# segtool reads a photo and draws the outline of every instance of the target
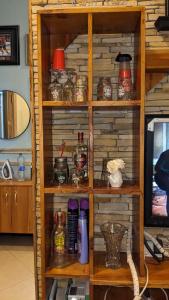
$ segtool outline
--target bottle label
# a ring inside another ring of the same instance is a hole
[[[78,212],[69,212],[68,210],[68,251],[72,253],[76,253],[77,251],[77,238],[78,222]]]
[[[64,234],[61,232],[62,233],[57,233],[55,236],[55,251],[58,253],[63,253],[64,251],[64,246],[65,242],[64,238]]]
[[[55,173],[56,181],[61,184],[66,183],[66,178],[67,180],[66,173],[61,171],[62,172],[58,171]]]
[[[20,165],[18,169],[18,171],[25,171],[25,166],[24,165]]]
[[[106,85],[103,89],[103,98],[107,98],[105,99],[110,98],[111,98],[112,90],[111,92],[111,87],[107,86]]]
[[[83,153],[84,154],[77,155],[77,157],[76,164],[79,169],[82,169],[87,163],[87,155]]]
[[[131,79],[131,70],[129,69],[125,69],[127,70],[120,70],[119,75],[120,78],[122,79],[127,78]]]
[[[81,254],[81,227],[80,224],[78,224],[78,253],[80,257],[80,254]],[[80,223],[80,222],[79,222]]]

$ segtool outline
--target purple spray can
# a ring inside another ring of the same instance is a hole
[[[78,249],[77,241],[78,229],[78,200],[76,199],[69,199],[68,202],[68,208],[67,221],[68,239],[68,253],[73,254],[77,253]]]
[[[88,242],[87,225],[87,221],[86,216],[84,211],[80,211],[80,214],[78,222],[78,247],[79,261],[81,264],[85,264],[88,263]]]
[[[80,211],[84,211],[86,216],[87,222],[87,232],[89,237],[89,199],[87,198],[81,198],[80,201]]]

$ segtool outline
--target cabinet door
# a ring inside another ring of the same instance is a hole
[[[21,187],[13,187],[11,188],[12,200],[12,232],[17,233],[29,233],[29,203],[30,191],[31,187],[19,186]]]
[[[4,232],[7,233],[11,232],[12,228],[12,224],[11,207],[11,189],[8,187],[0,187],[0,232]]]

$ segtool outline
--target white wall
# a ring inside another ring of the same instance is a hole
[[[28,15],[28,0],[0,0],[0,26],[5,25],[19,25],[20,29],[20,65],[16,66],[0,66],[0,90],[4,89],[11,90],[17,92],[24,97],[28,104],[30,103],[29,82],[29,68],[25,62],[25,35],[29,32]],[[20,137],[8,141],[6,140],[0,140],[0,148],[26,148],[31,147],[31,129],[30,124],[28,128]]]

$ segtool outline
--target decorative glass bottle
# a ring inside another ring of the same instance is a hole
[[[87,83],[87,76],[84,76],[81,75],[77,76],[77,78],[75,90],[75,102],[87,102],[88,89],[87,86],[88,86]]]
[[[54,249],[56,254],[63,255],[65,252],[65,237],[64,220],[64,215],[60,208],[58,212],[57,211],[56,220],[56,224],[57,222],[54,236]]]
[[[76,145],[75,152],[73,157],[74,161],[74,164],[75,168],[73,169],[72,178],[73,183],[77,183],[76,184],[85,182],[88,178],[88,148],[86,144],[84,142],[83,136],[83,132],[78,132],[78,144]]]

